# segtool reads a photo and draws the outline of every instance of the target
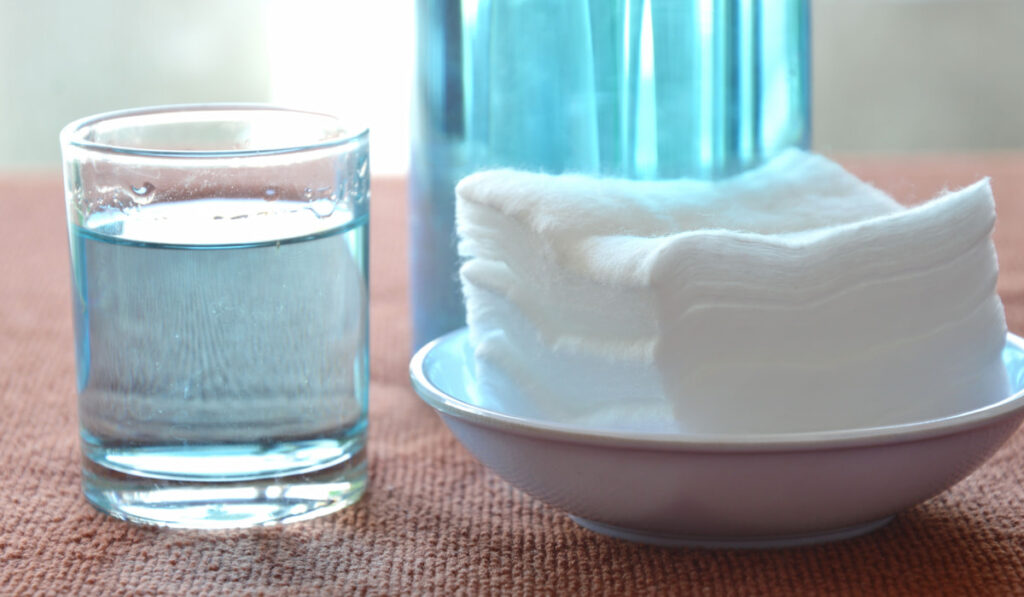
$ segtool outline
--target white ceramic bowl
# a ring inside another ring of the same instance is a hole
[[[442,418],[461,443],[483,463],[517,488],[567,513],[579,524],[597,532],[625,539],[669,546],[765,547],[803,544],[847,538],[881,527],[897,513],[952,486],[982,464],[1016,430],[1024,416],[1024,341],[1011,333],[1003,353],[1013,395],[995,403],[950,417],[894,426],[813,433],[762,435],[709,435],[673,436],[593,432],[584,428],[510,416],[489,408],[487,397],[476,393],[467,331],[462,329],[437,339],[417,352],[409,366],[414,389]]]

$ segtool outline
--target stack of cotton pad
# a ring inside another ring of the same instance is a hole
[[[1008,390],[1000,354],[1007,334],[1002,306],[995,292],[998,265],[990,236],[996,214],[987,180],[908,209],[823,157],[792,150],[754,171],[720,182],[681,180],[646,182],[501,170],[476,173],[463,180],[456,189],[461,274],[479,390],[510,414],[607,430],[696,433],[767,433],[834,430],[904,423],[950,415],[1003,398]]]

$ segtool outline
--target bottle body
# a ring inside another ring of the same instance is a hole
[[[637,179],[726,177],[762,163],[789,146],[807,147],[810,137],[810,53],[808,0],[705,0],[698,2],[671,0],[418,0],[418,56],[410,187],[411,248],[414,342],[416,346],[464,323],[458,278],[454,228],[454,184],[465,175],[482,168],[509,167],[556,173],[578,172]]]

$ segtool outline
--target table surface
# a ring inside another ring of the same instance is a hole
[[[80,495],[68,262],[60,174],[0,173],[0,525],[0,594],[218,594],[429,593],[452,594],[532,593],[667,594],[1024,594],[1024,429],[1018,431],[988,463],[954,488],[904,513],[874,534],[834,544],[768,551],[666,549],[617,541],[580,529],[564,514],[521,493],[476,462],[411,390],[407,373],[410,343],[407,285],[405,186],[401,179],[374,179],[371,233],[371,291],[370,488],[361,502],[347,510],[316,520],[270,528],[211,532],[178,531],[130,525],[96,512]],[[848,169],[904,201],[915,202],[990,175],[999,208],[995,237],[1001,268],[999,287],[1011,331],[1024,332],[1024,172],[1024,153],[959,156],[852,156],[840,160]]]

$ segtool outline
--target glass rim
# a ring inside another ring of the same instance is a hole
[[[90,151],[137,157],[176,158],[229,158],[265,156],[312,151],[339,147],[368,138],[369,130],[366,126],[347,127],[339,117],[328,113],[261,103],[188,103],[160,105],[116,110],[99,113],[76,119],[62,128],[59,137],[61,147],[74,147]],[[282,144],[276,147],[235,149],[169,149],[145,148],[86,140],[82,133],[97,124],[121,119],[151,115],[198,112],[242,112],[246,111],[279,113],[317,117],[337,125],[338,133],[336,137],[303,144]]]

